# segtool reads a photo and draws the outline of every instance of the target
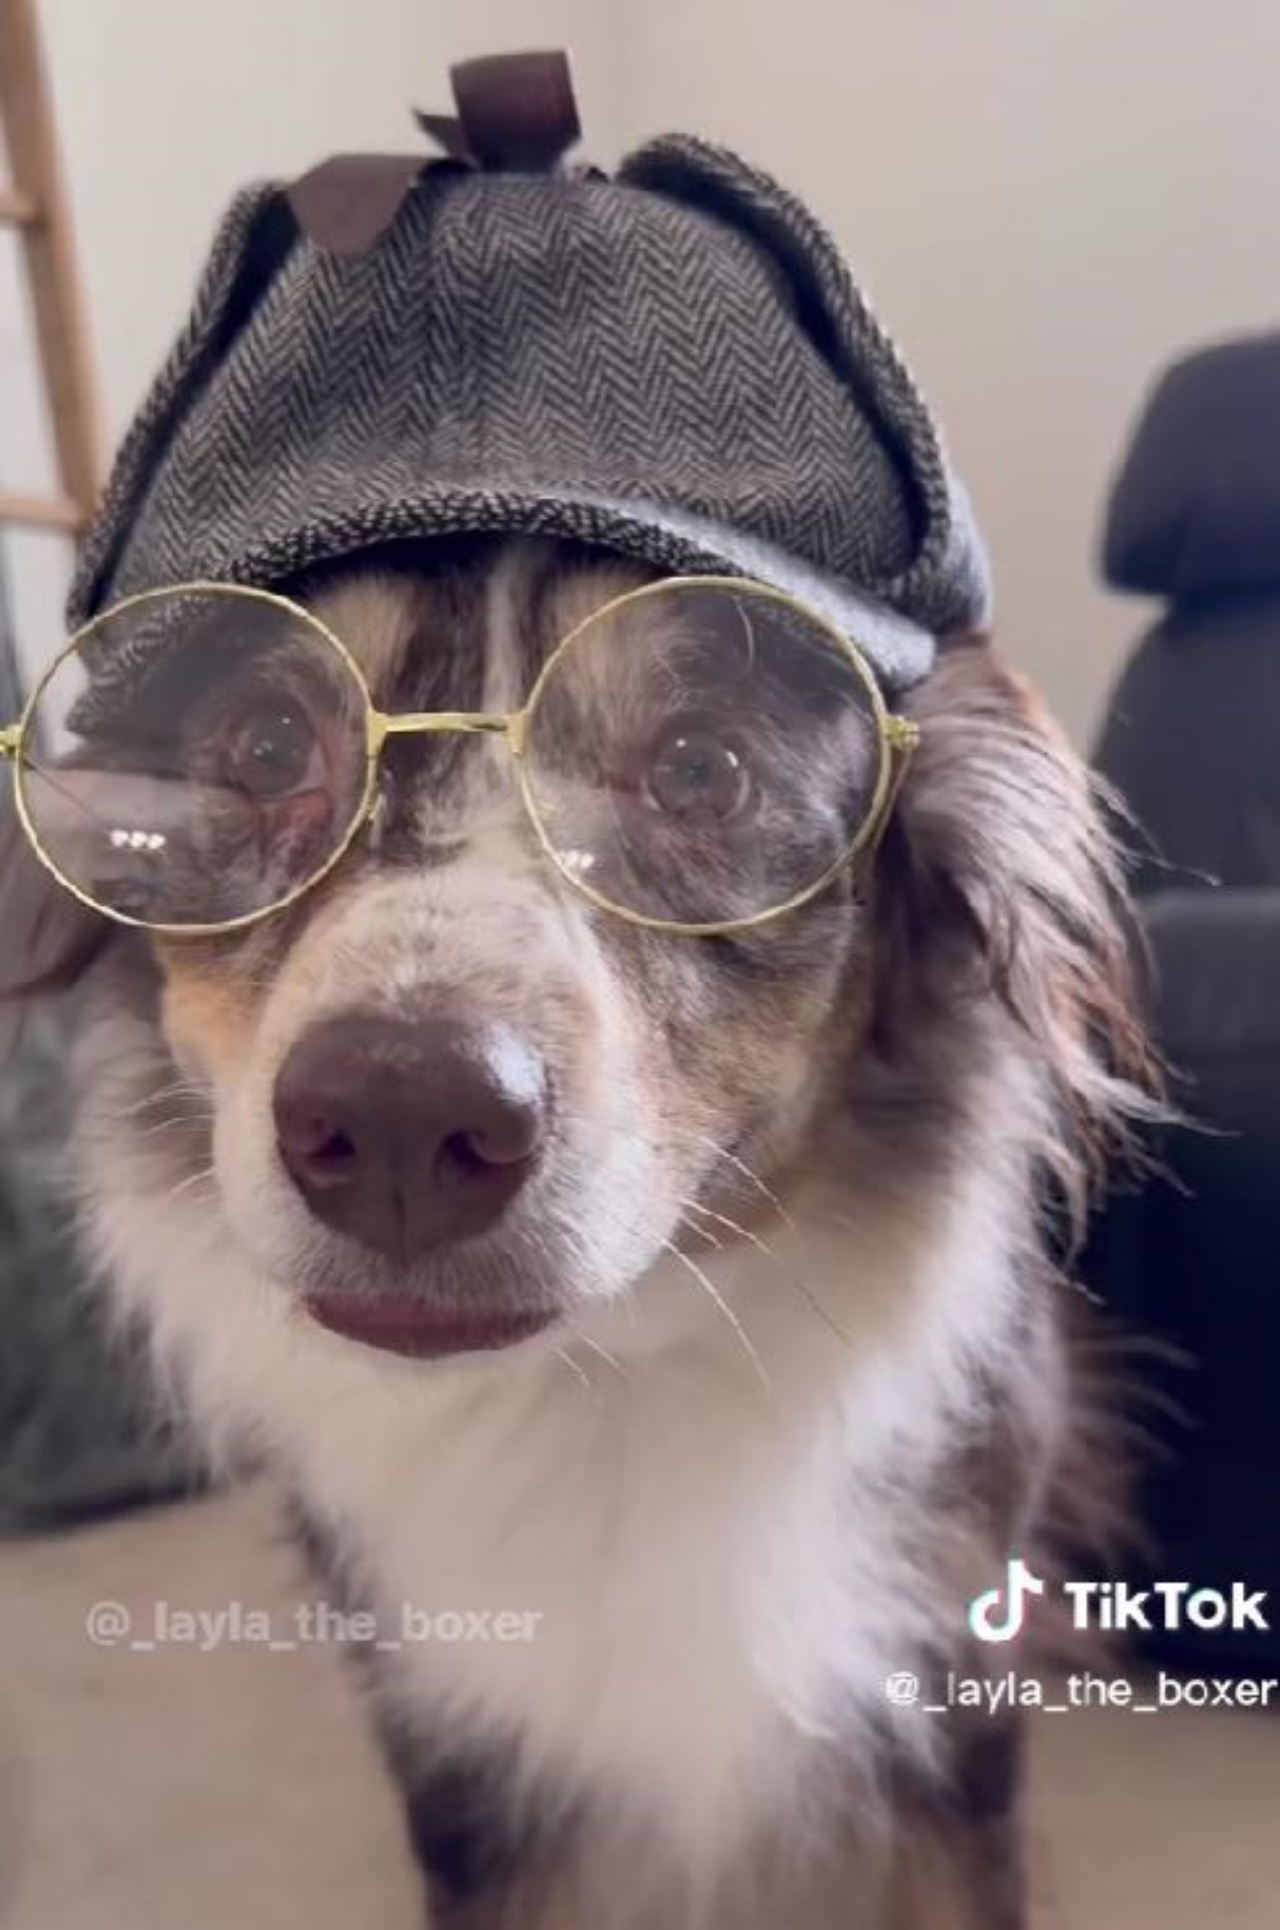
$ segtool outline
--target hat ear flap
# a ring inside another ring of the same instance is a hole
[[[266,184],[244,189],[232,203],[219,228],[189,318],[122,445],[105,494],[82,547],[67,606],[72,627],[79,627],[99,609],[114,575],[122,545],[141,506],[150,483],[191,402],[251,317],[299,237],[298,226],[283,192]]]
[[[801,326],[874,424],[905,482],[917,521],[918,545],[908,567],[893,577],[863,587],[892,606],[911,609],[917,621],[937,634],[984,624],[991,596],[984,558],[966,498],[954,478],[927,405],[897,349],[853,279],[833,239],[803,204],[765,173],[750,166],[731,151],[686,135],[669,135],[642,148],[625,160],[616,178],[714,216],[745,235],[773,259],[790,286]]]

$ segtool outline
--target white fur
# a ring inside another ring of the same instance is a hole
[[[681,1886],[695,1921],[760,1825],[799,1825],[809,1800],[803,1773],[824,1739],[865,1740],[869,1804],[875,1795],[871,1725],[885,1716],[884,1676],[917,1666],[927,1636],[956,1637],[963,1604],[938,1601],[919,1575],[910,1479],[935,1464],[971,1404],[971,1365],[1000,1349],[1009,1306],[1012,1217],[999,1164],[984,1163],[910,1216],[854,1194],[840,1203],[802,1194],[794,1226],[770,1237],[774,1258],[746,1246],[696,1257],[724,1310],[684,1265],[665,1259],[621,1306],[600,1308],[578,1330],[500,1354],[425,1365],[370,1352],[319,1330],[236,1249],[213,1197],[191,1188],[157,1200],[150,1152],[89,1115],[83,1151],[92,1235],[126,1307],[145,1312],[165,1364],[215,1443],[262,1446],[336,1530],[395,1633],[401,1608],[534,1612],[542,1618],[533,1644],[413,1645],[400,1656],[401,1692],[427,1736],[518,1738],[520,1770],[593,1792],[648,1843],[651,1864]],[[107,1070],[145,1065],[145,1030],[115,1018],[89,1031],[85,1085],[116,1110],[128,1083]],[[897,1717],[927,1750],[928,1717]],[[891,1498],[871,1476],[900,1476]]]

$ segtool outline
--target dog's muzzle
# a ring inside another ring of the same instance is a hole
[[[410,1022],[353,1013],[315,1026],[293,1045],[276,1079],[272,1102],[280,1162],[314,1218],[345,1239],[405,1267],[440,1249],[474,1238],[492,1228],[539,1166],[550,1115],[550,1084],[542,1055],[510,1028],[436,1017]],[[324,1294],[307,1299],[308,1309],[321,1323],[354,1339],[400,1352],[431,1355],[507,1345],[547,1325],[548,1312],[442,1307],[405,1294],[383,1294],[371,1302]]]

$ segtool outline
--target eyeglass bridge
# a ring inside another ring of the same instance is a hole
[[[369,749],[375,755],[390,737],[400,735],[452,733],[504,736],[517,756],[523,747],[527,712],[523,711],[508,714],[443,711],[427,712],[385,713],[371,709],[369,713]]]

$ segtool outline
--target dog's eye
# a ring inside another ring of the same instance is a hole
[[[318,745],[312,726],[300,707],[277,698],[261,701],[235,719],[222,748],[222,762],[227,779],[243,792],[254,798],[284,797],[300,789],[309,779]]]
[[[666,815],[686,823],[723,823],[739,815],[748,806],[754,790],[751,773],[741,748],[723,734],[694,720],[677,720],[670,724],[654,747],[646,779],[646,792],[651,803]]]

